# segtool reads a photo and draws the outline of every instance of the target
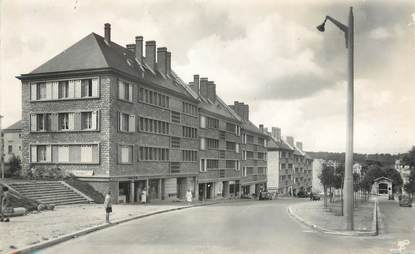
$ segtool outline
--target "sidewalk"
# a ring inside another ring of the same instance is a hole
[[[31,245],[36,244],[60,237],[68,234],[89,228],[105,224],[105,212],[102,204],[86,204],[84,205],[58,206],[54,211],[44,211],[37,213],[32,213],[26,216],[12,217],[10,223],[0,223],[0,254],[7,253]],[[152,213],[164,211],[176,208],[189,207],[184,204],[186,203],[160,202],[159,203],[146,205],[133,204],[129,205],[113,205],[113,212],[110,218],[111,221],[118,221]],[[217,203],[215,202],[194,202],[193,206],[205,204]]]
[[[290,206],[289,208],[289,212],[296,219],[318,231],[325,233],[344,235],[372,235],[374,230],[373,225],[373,220],[374,202],[368,202],[361,204],[356,208],[354,210],[354,231],[346,231],[346,220],[345,216],[339,216],[335,214],[337,213],[324,207],[323,201],[315,202],[310,201]]]

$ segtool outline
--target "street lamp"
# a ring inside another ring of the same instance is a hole
[[[321,32],[325,32],[325,24],[328,19],[330,21],[345,33],[346,47],[348,50],[348,76],[347,99],[347,110],[346,151],[345,166],[344,189],[344,214],[346,218],[346,225],[348,230],[353,230],[353,210],[354,206],[353,193],[353,177],[352,173],[353,161],[353,125],[354,103],[354,59],[353,61],[354,53],[354,25],[353,8],[350,6],[348,26],[345,25],[331,17],[327,16],[322,24],[316,27]]]

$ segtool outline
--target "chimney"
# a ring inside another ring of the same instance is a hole
[[[167,48],[165,47],[159,47],[161,48],[157,48],[157,67],[158,71],[164,75],[168,74],[167,73]]]
[[[127,44],[126,47],[128,50],[134,53],[135,53],[135,44]]]
[[[266,128],[265,126],[264,131],[265,133],[269,135],[270,134],[267,126]]]
[[[303,146],[302,142],[296,142],[296,146],[299,150],[303,151]]]
[[[168,51],[167,54],[167,74],[170,75],[171,73],[171,52]]]
[[[135,39],[135,56],[139,63],[142,64],[143,62],[143,37],[141,36],[136,36]]]
[[[155,70],[156,60],[156,41],[152,40],[154,41],[146,41],[146,45],[145,52],[146,53],[145,57],[145,61],[148,66],[153,70]]]
[[[215,81],[208,81],[207,86],[207,94],[208,100],[209,98],[212,102],[216,101],[216,86],[214,82]]]
[[[287,136],[286,139],[287,143],[291,146],[294,146],[294,138],[291,136]]]
[[[281,139],[281,129],[277,127],[272,127],[272,137],[278,141],[282,140]]]
[[[193,82],[190,82],[190,85],[191,89],[199,95],[199,75],[195,74],[193,77]]]
[[[104,28],[104,38],[107,43],[111,42],[111,25],[109,23],[105,23]]]
[[[234,101],[234,105],[229,105],[240,117],[246,120],[249,120],[249,105],[242,102]]]
[[[207,98],[208,98],[208,87],[207,89],[208,83],[208,78],[200,78],[199,90],[199,94],[204,97]]]
[[[263,124],[259,124],[259,128],[262,133],[264,133],[264,125]]]

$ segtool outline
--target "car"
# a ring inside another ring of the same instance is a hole
[[[320,195],[317,193],[315,193],[311,192],[310,195],[310,200],[315,201],[316,200],[320,200]]]
[[[400,197],[399,202],[399,206],[402,207],[412,207],[412,200],[413,202],[412,198],[411,198],[407,195],[403,195],[401,196]]]
[[[307,193],[303,191],[299,191],[297,194],[297,197],[302,198],[306,198],[307,197]]]
[[[273,197],[272,193],[271,193],[267,191],[260,191],[259,194],[259,200],[272,200],[273,198]]]

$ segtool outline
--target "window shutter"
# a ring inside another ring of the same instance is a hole
[[[129,132],[135,132],[135,115],[130,115],[129,118]]]
[[[30,88],[31,86],[30,94],[31,92],[31,100],[37,100],[37,84],[35,83],[31,83]]]
[[[46,99],[52,99],[52,84],[51,82],[47,82],[46,85]]]
[[[237,142],[236,147],[236,153],[239,153],[239,144]]]
[[[123,128],[121,127],[123,127],[122,118],[122,113],[120,112],[118,112],[118,129],[120,132]]]
[[[31,162],[37,162],[37,146],[35,145],[31,145]]]
[[[58,99],[59,97],[59,83],[57,82],[52,82],[52,99]]]
[[[75,80],[75,84],[74,82],[75,88],[75,98],[81,98],[82,94],[82,91],[81,80]]]
[[[54,113],[55,114],[51,114],[51,124],[50,122],[51,127],[51,131],[58,131],[58,114]]]
[[[92,78],[92,97],[98,97],[98,92],[99,80],[98,78],[94,78],[93,80]]]
[[[93,145],[92,148],[92,162],[94,163],[98,163],[99,161],[99,146],[97,145]]]
[[[121,81],[119,81],[118,84],[118,98],[120,99],[124,99],[125,94],[124,87],[124,83]]]
[[[201,150],[205,150],[206,148],[206,139],[205,138],[201,138],[200,141],[200,148]]]
[[[51,152],[51,146],[49,145],[47,146],[46,147],[46,162],[51,162],[52,153]]]
[[[122,163],[121,162],[121,156],[122,150],[121,152],[121,147],[119,144],[117,147],[117,151],[118,157],[117,155],[118,159],[118,164]]]
[[[128,88],[129,86],[129,96],[128,100],[132,102],[133,100],[133,85],[131,84],[129,84]]]
[[[62,159],[60,155],[61,151],[60,153],[60,148],[62,147],[54,145],[53,147],[52,145],[52,161],[55,163],[59,162],[60,159]]]
[[[92,130],[96,130],[97,128],[98,115],[98,111],[93,111],[92,114],[91,120],[92,124],[91,127]]]
[[[69,80],[68,85],[68,98],[74,98],[75,96],[75,80]]]
[[[201,116],[200,119],[200,127],[202,128],[206,128],[206,117],[205,116]]]
[[[30,117],[30,127],[31,131],[37,131],[37,115],[35,114],[31,114]]]

